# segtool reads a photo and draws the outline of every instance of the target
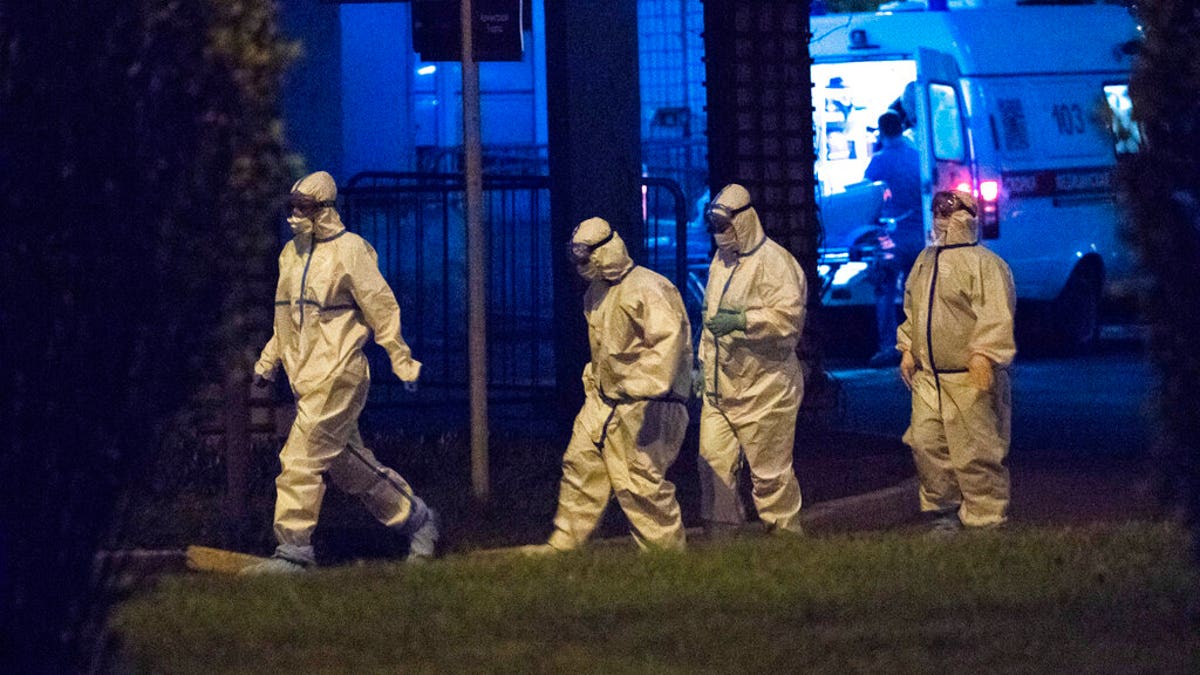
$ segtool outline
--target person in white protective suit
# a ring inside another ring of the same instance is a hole
[[[691,382],[691,328],[677,287],[658,273],[634,264],[620,236],[600,217],[583,221],[572,234],[569,254],[579,274],[591,282],[583,298],[592,359],[583,368],[585,400],[575,419],[572,435],[563,458],[559,501],[552,535],[539,552],[569,550],[582,546],[598,524],[613,493],[629,521],[634,539],[641,549],[683,549],[685,535],[674,486],[664,475],[678,454],[688,423],[686,404]]]
[[[951,532],[966,527],[996,527],[1006,522],[1010,495],[1009,473],[1004,463],[1009,448],[1011,421],[1011,388],[1009,369],[1016,352],[1013,330],[1015,291],[1010,269],[1000,257],[980,244],[976,227],[976,201],[968,192],[945,191],[934,194],[932,243],[920,253],[907,280],[904,301],[906,320],[897,329],[897,349],[902,353],[900,375],[911,391],[911,422],[903,440],[911,448],[918,473],[920,507],[930,521],[934,532]]]
[[[793,445],[797,415],[803,395],[803,376],[796,349],[805,322],[806,278],[799,264],[787,250],[766,236],[746,188],[734,183],[723,188],[706,210],[706,219],[718,249],[709,268],[703,311],[704,326],[699,346],[703,399],[700,424],[701,509],[705,527],[713,536],[732,530],[745,521],[745,510],[736,487],[743,455],[750,468],[753,500],[760,519],[771,533],[800,533],[801,492],[793,468]]]
[[[274,332],[254,368],[256,386],[274,380],[281,364],[295,396],[297,414],[280,457],[274,525],[278,545],[272,558],[246,571],[250,573],[301,571],[315,562],[311,541],[324,495],[326,474],[338,487],[357,497],[381,523],[410,538],[409,560],[432,557],[438,536],[436,516],[394,470],[382,465],[363,443],[357,421],[367,399],[370,377],[362,346],[373,333],[375,341],[388,353],[394,374],[412,390],[422,369],[402,337],[399,305],[378,267],[376,254],[370,243],[345,229],[335,208],[336,184],[328,172],[315,172],[296,182],[289,196],[293,214],[287,219],[295,236],[279,255],[279,276],[275,299]]]

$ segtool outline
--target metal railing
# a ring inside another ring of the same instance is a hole
[[[348,228],[367,239],[376,249],[381,270],[395,292],[402,310],[403,334],[423,364],[421,400],[460,399],[467,383],[466,252],[462,175],[456,174],[365,172],[353,176],[339,192],[341,214]],[[488,334],[489,388],[493,397],[522,399],[547,394],[555,384],[553,292],[549,179],[544,176],[484,176],[484,205],[488,234]],[[686,203],[677,182],[661,178],[643,178],[646,265],[672,279],[680,289],[694,317],[700,300],[689,290],[689,264],[695,265],[697,254],[707,255],[707,237],[700,247],[689,234]],[[391,378],[380,378],[372,385],[370,404],[384,404],[413,399]],[[385,353],[373,346],[366,351],[374,373],[390,372]]]

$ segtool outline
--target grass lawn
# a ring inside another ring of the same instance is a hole
[[[893,532],[801,540],[745,539],[722,545],[696,545],[686,554],[641,554],[617,546],[537,559],[490,555],[456,556],[422,566],[377,563],[324,569],[295,578],[188,576],[166,578],[126,599],[112,618],[118,672],[191,673],[723,672],[934,672],[941,671],[1030,673],[1196,672],[1200,633],[1190,603],[1196,597],[1198,575],[1187,558],[1187,535],[1173,526],[1133,524],[1072,529],[1021,528],[936,541]]]

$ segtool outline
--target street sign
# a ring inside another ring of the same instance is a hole
[[[521,61],[523,56],[523,0],[473,0],[472,7],[474,16],[473,33],[473,57],[476,62],[497,61]],[[461,55],[460,0],[411,0],[413,47],[423,61],[460,61]]]

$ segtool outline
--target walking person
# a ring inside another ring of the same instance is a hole
[[[296,417],[280,455],[281,471],[277,478],[274,530],[278,545],[271,558],[244,571],[251,574],[301,571],[316,564],[311,537],[316,526],[328,476],[336,486],[357,497],[378,521],[410,539],[409,561],[433,557],[438,536],[437,517],[395,471],[379,463],[372,452],[363,445],[357,422],[366,401],[371,376],[362,348],[370,335],[388,353],[394,374],[414,389],[422,368],[401,335],[400,310],[393,293],[379,270],[375,251],[366,240],[346,230],[335,207],[336,185],[330,173],[316,172],[296,182],[289,196],[293,214],[287,219],[295,236],[279,255],[279,276],[275,299],[274,332],[254,368],[255,385],[264,386],[275,378],[281,365],[296,399]]]
[[[579,274],[590,282],[583,300],[592,359],[583,368],[584,402],[575,420],[572,435],[563,457],[559,499],[553,532],[545,545],[530,547],[531,552],[565,551],[585,545],[613,495],[629,521],[635,542],[643,549],[677,550],[685,547],[685,535],[674,486],[664,475],[679,453],[688,422],[686,403],[690,391],[691,357],[690,325],[680,294],[670,281],[652,270],[633,264],[623,241],[608,222],[599,217],[582,221],[571,237],[569,254]]]
[[[797,415],[803,395],[803,377],[796,349],[805,321],[806,278],[799,264],[787,250],[766,236],[746,188],[732,183],[721,190],[705,212],[717,249],[709,269],[703,312],[704,326],[699,347],[703,397],[700,425],[702,516],[706,529],[715,535],[741,525],[746,515],[736,485],[743,455],[750,470],[753,500],[760,519],[773,533],[803,533],[799,518],[802,497],[793,467],[793,447]]]

